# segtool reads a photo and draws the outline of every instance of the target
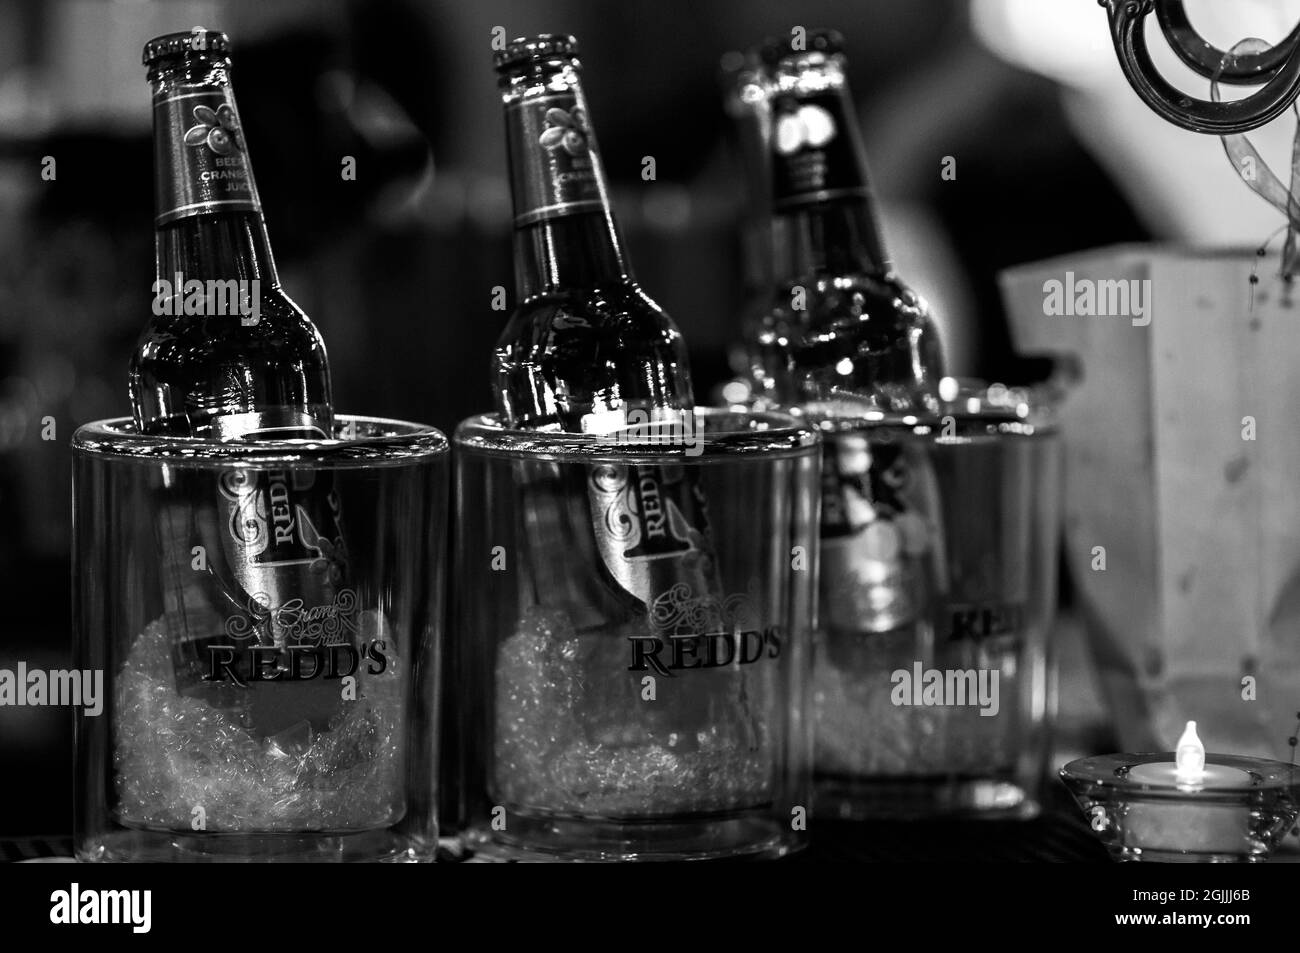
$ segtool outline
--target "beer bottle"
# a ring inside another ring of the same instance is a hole
[[[893,270],[882,239],[856,115],[846,84],[842,37],[832,30],[809,30],[796,47],[793,37],[765,44],[771,124],[770,146],[775,283],[767,310],[751,334],[753,386],[760,403],[796,408],[822,425],[824,432],[820,621],[822,628],[833,633],[886,632],[919,620],[925,598],[924,556],[933,549],[927,522],[934,486],[923,458],[895,436],[932,414],[943,365],[939,339],[925,303]]]
[[[136,423],[141,433],[224,441],[332,438],[334,429],[329,368],[320,332],[280,286],[231,83],[230,45],[225,33],[199,29],[153,38],[144,48],[154,119],[156,264],[152,314],[130,363],[130,396]],[[340,523],[340,506],[330,475],[289,467],[282,470],[229,469],[213,482],[172,466],[165,469],[156,519],[166,578],[165,615],[174,640],[178,688],[225,705],[250,702],[224,676],[285,679],[290,673],[289,649],[309,645],[319,649],[348,642],[348,632],[317,633],[304,624],[313,609],[355,599],[346,585],[346,550]],[[321,677],[311,692],[253,693],[253,719],[260,734],[269,734],[304,719],[320,726],[336,706],[327,699],[308,701],[307,694],[322,695]],[[190,558],[194,544],[204,547],[206,569],[196,572]],[[252,646],[276,652],[249,657]],[[337,699],[337,683],[324,686]],[[274,654],[273,666],[258,662]],[[327,662],[318,655],[317,673]]]
[[[857,414],[872,411],[909,413],[925,406],[943,371],[939,339],[925,303],[893,270],[881,237],[859,129],[845,79],[841,36],[833,30],[809,31],[799,50],[789,40],[766,44],[763,55],[770,68],[772,196],[776,286],[771,309],[758,335],[763,355],[754,371],[766,394],[779,403]]]
[[[505,115],[513,200],[517,304],[495,348],[497,410],[508,424],[524,429],[580,433],[613,440],[634,432],[636,439],[688,437],[694,433],[693,395],[685,346],[674,321],[638,286],[624,252],[580,75],[577,42],[570,36],[543,35],[514,41],[495,56]],[[702,657],[710,650],[709,638],[728,638],[714,547],[709,534],[704,495],[688,466],[604,463],[531,465],[519,478],[530,530],[527,553],[537,606],[564,612],[583,647],[574,656],[576,683],[590,687],[576,720],[587,740],[611,751],[624,744],[659,745],[678,752],[695,750],[711,728],[735,739],[752,737],[743,674],[718,669],[663,679],[657,704],[642,704],[640,682],[636,650],[647,642],[662,647],[665,665],[675,639],[695,640]],[[565,734],[548,722],[552,736]]]
[[[330,377],[324,344],[316,327],[280,287],[230,80],[229,42],[223,32],[197,30],[158,37],[145,45],[144,58],[153,95],[155,158],[156,256],[155,313],[131,362],[131,394],[138,425],[147,432],[226,440],[256,437],[332,436]]]
[[[497,407],[508,424],[523,428],[574,432],[614,438],[631,428],[645,435],[693,432],[693,397],[685,345],[674,322],[636,283],[624,252],[579,74],[576,39],[546,35],[515,42],[495,57],[504,106],[514,206],[514,255],[518,303],[495,349]],[[594,529],[601,567],[626,608],[646,610],[677,585],[685,582],[694,600],[716,597],[715,567],[703,499],[682,467],[596,466],[586,474],[590,514],[558,521]],[[612,531],[630,524],[631,534]]]

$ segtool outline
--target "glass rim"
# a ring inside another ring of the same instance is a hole
[[[504,426],[498,413],[474,415],[463,420],[454,431],[453,442],[459,451],[533,459],[566,459],[638,461],[662,461],[667,458],[684,463],[699,462],[708,458],[744,456],[783,457],[810,453],[821,441],[817,428],[793,415],[778,411],[696,406],[691,417],[697,422],[731,418],[748,421],[751,425],[709,431],[706,424],[694,433],[647,434],[639,439],[620,430],[608,435],[522,429]]]
[[[1027,386],[1010,386],[977,378],[944,377],[921,405],[911,410],[861,410],[850,405],[842,407],[831,401],[801,405],[792,409],[775,405],[769,407],[806,420],[825,434],[880,433],[885,440],[891,435],[928,440],[941,444],[962,444],[1004,440],[1052,441],[1060,434],[1057,412],[1064,396],[1060,386],[1051,381]]]
[[[1174,763],[1176,752],[1157,752],[1093,756],[1070,761],[1059,770],[1059,776],[1068,787],[1086,791],[1094,795],[1104,792],[1122,796],[1149,799],[1184,799],[1191,797],[1202,799],[1211,796],[1239,797],[1262,791],[1281,789],[1290,790],[1300,787],[1300,766],[1268,759],[1207,752],[1205,762],[1243,770],[1255,780],[1249,787],[1237,787],[1208,784],[1196,786],[1192,793],[1175,786],[1157,785],[1129,779],[1127,769],[1153,762]]]
[[[245,442],[178,436],[140,434],[131,417],[106,418],[78,426],[72,438],[73,453],[84,457],[157,462],[193,467],[214,466],[399,466],[436,458],[450,452],[448,437],[431,425],[387,418],[345,414],[335,414],[336,431],[351,425],[355,434],[349,437],[262,440]]]
[[[1060,436],[1059,425],[1054,422],[1025,420],[988,410],[973,412],[953,410],[945,413],[917,415],[882,413],[854,417],[809,415],[809,424],[828,438],[837,435],[876,435],[879,439],[926,440],[945,445],[972,444],[1003,440],[1054,441]],[[950,420],[954,429],[952,433],[945,432]],[[983,432],[971,429],[983,425]]]

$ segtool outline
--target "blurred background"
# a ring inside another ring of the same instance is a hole
[[[720,56],[797,25],[838,27],[849,43],[850,72],[895,264],[936,307],[955,372],[1020,384],[1044,378],[1051,362],[1013,353],[995,279],[1000,268],[1099,245],[1152,240],[1254,248],[1281,220],[1238,182],[1217,141],[1165,126],[1131,94],[1114,61],[1104,11],[1092,0],[858,0],[705,0],[701,2],[562,0],[276,0],[0,0],[0,601],[0,666],[65,667],[69,664],[69,438],[82,421],[127,414],[126,363],[149,312],[153,274],[150,109],[140,49],[151,36],[201,25],[231,34],[238,100],[281,277],[329,342],[338,410],[428,421],[450,432],[458,419],[489,407],[488,356],[506,316],[490,308],[493,286],[512,288],[510,200],[490,45],[494,26],[510,37],[542,31],[575,33],[581,41],[587,88],[619,215],[641,283],[674,317],[690,344],[698,394],[708,396],[725,381],[743,302],[740,226],[748,203],[719,79]],[[71,823],[71,713],[64,708],[0,710],[0,834],[66,833]],[[1247,34],[1277,41],[1300,19],[1300,4],[1286,0],[1187,0],[1190,15],[1208,39],[1226,48]],[[1078,748],[1104,747],[1110,730],[1088,683],[1082,652],[1065,647],[1063,708],[1073,707]],[[1289,131],[1265,129],[1254,137],[1265,154],[1287,156]],[[1154,44],[1167,76],[1188,79],[1161,44]],[[656,180],[640,179],[644,156],[656,159]],[[344,156],[355,157],[355,181],[339,176]],[[956,179],[940,177],[945,156],[956,159]],[[56,160],[54,180],[41,178],[46,156]]]

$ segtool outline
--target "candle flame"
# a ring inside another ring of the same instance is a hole
[[[1181,783],[1194,784],[1203,781],[1205,774],[1205,748],[1198,736],[1195,721],[1189,721],[1177,745],[1175,761],[1175,773],[1177,781]]]

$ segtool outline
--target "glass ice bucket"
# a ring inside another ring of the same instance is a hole
[[[78,711],[76,731],[76,852],[81,860],[324,861],[431,859],[436,848],[436,672],[440,636],[448,444],[442,433],[423,425],[365,417],[340,417],[333,439],[226,443],[142,435],[124,418],[87,424],[74,437],[74,616],[76,667],[102,673],[107,701],[101,712]]]
[[[781,854],[802,845],[808,828],[810,725],[806,710],[816,552],[819,441],[815,431],[784,415],[700,410],[676,430],[630,427],[612,434],[588,435],[509,430],[493,416],[470,418],[456,430],[456,553],[448,713],[456,720],[452,786],[465,841],[482,856],[610,860],[650,860]]]
[[[1051,634],[1056,599],[1060,469],[1058,438],[1047,413],[1019,390],[970,384],[946,396],[934,418],[825,421],[817,643],[814,670],[816,811],[822,817],[1031,816],[1037,812],[1040,787],[1046,775],[1056,694]]]

